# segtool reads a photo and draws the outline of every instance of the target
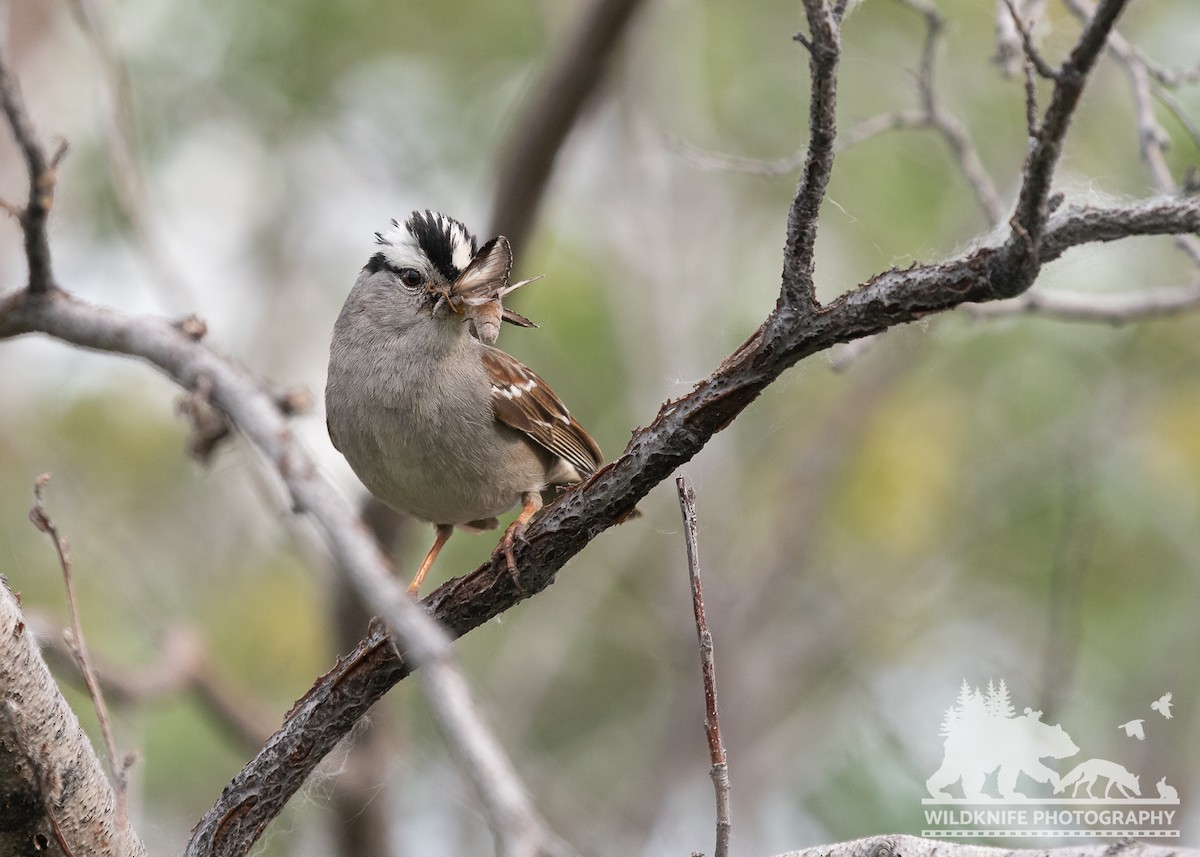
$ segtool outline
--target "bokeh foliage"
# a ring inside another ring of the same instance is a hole
[[[1176,784],[1194,828],[1200,689],[1195,657],[1200,505],[1200,322],[1190,316],[1117,328],[1034,319],[975,321],[960,313],[889,333],[841,372],[819,354],[782,379],[687,468],[698,490],[708,612],[716,642],[739,850],[755,854],[883,831],[919,832],[923,782],[941,760],[937,726],[961,682],[1006,677],[1016,705],[1043,708],[1087,749]],[[383,221],[431,206],[483,228],[496,164],[528,90],[579,12],[578,4],[204,3],[127,0],[102,7],[129,76],[152,234],[184,288],[166,288],[139,253],[107,167],[105,130],[113,111],[95,53],[64,5],[13,2],[8,23],[25,89],[41,130],[71,139],[52,236],[61,283],[82,296],[136,310],[206,318],[214,345],[279,383],[304,383],[320,394],[331,321]],[[597,101],[565,146],[531,246],[516,248],[518,274],[547,273],[516,305],[544,328],[506,332],[502,344],[543,373],[612,456],[664,398],[684,391],[741,341],[773,304],[793,180],[701,170],[671,140],[751,157],[779,158],[803,145],[807,86],[797,3],[650,3],[639,16]],[[235,443],[205,469],[188,463],[170,386],[142,367],[36,340],[0,344],[0,568],[31,608],[64,622],[63,591],[49,546],[25,521],[35,476],[50,470],[49,509],[73,544],[85,624],[93,650],[132,668],[152,660],[168,627],[200,628],[223,677],[257,706],[280,715],[332,661],[329,573],[305,523],[294,525],[266,467]],[[675,495],[664,485],[642,504],[646,518],[608,533],[569,565],[553,588],[461,641],[462,660],[554,829],[590,852],[675,854],[709,847],[712,817],[696,653]],[[817,275],[822,296],[833,296],[885,267],[951,254],[989,229],[940,138],[902,130],[872,139],[839,158],[824,213]],[[121,744],[140,747],[138,810],[151,850],[176,849],[242,759],[185,699],[121,714]],[[396,744],[380,799],[394,801],[397,839],[423,854],[485,853],[487,836],[413,686],[400,686],[376,712]],[[995,68],[992,3],[939,2],[949,22],[936,80],[947,105],[964,118],[1005,200],[1011,196],[1024,152],[1022,87]],[[924,29],[900,4],[871,0],[846,23],[839,111],[844,124],[915,103],[913,79]],[[1136,197],[1151,193],[1121,72],[1101,66],[1071,132],[1059,184],[1083,198]],[[1107,292],[1181,283],[1195,276],[1165,238],[1074,250],[1046,270],[1038,287]],[[1195,11],[1189,0],[1131,4],[1122,32],[1166,65],[1195,62]],[[262,854],[317,854],[335,759],[264,842]],[[1143,747],[1121,744],[1113,728],[1170,688],[1177,718]],[[297,421],[309,445],[351,497],[361,491],[325,438],[320,411]],[[488,538],[455,537],[433,576],[473,568],[493,546]],[[23,273],[15,224],[0,224],[0,288],[16,287]],[[1052,2],[1042,46],[1053,57],[1071,42],[1077,25]],[[1177,174],[1200,157],[1176,121],[1163,112]],[[0,192],[20,197],[16,158],[2,148]],[[1193,118],[1200,113],[1196,87],[1176,94]],[[425,531],[404,547],[402,566],[417,561]]]

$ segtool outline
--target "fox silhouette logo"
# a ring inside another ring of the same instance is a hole
[[[1071,796],[1077,798],[1080,786],[1085,785],[1088,798],[1096,798],[1091,789],[1099,777],[1108,781],[1103,796],[1107,800],[1111,795],[1111,790],[1115,786],[1125,798],[1140,796],[1139,776],[1131,773],[1120,764],[1102,759],[1094,758],[1079,764],[1059,780],[1054,793],[1061,794],[1069,786],[1075,786]]]

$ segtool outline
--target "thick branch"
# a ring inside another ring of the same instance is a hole
[[[119,817],[117,801],[96,754],[73,711],[62,696],[36,646],[33,633],[26,628],[17,597],[0,582],[0,806],[4,807],[4,829],[0,831],[0,853],[21,854],[44,850],[51,854],[98,855],[102,857],[140,857],[146,851],[128,823]]]

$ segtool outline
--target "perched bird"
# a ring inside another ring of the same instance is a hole
[[[540,377],[490,342],[495,341],[500,319],[531,327],[526,319],[500,307],[501,297],[524,283],[508,284],[512,253],[505,238],[494,238],[481,247],[461,221],[427,210],[376,234],[378,248],[362,270],[345,303],[333,330],[326,393],[327,426],[332,441],[371,493],[391,508],[435,525],[436,537],[408,589],[415,594],[455,526],[472,532],[499,527],[497,517],[520,503],[521,511],[499,542],[515,580],[513,541],[558,486],[578,482],[594,472],[604,460],[600,448]]]
[[[1124,730],[1127,737],[1132,737],[1141,740],[1145,740],[1145,735],[1143,725],[1144,719],[1135,719],[1120,725],[1116,728]]]
[[[1173,693],[1167,692],[1157,700],[1151,703],[1151,708],[1159,713],[1166,719],[1174,719],[1171,710]]]

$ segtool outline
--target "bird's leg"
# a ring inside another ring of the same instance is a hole
[[[513,552],[514,541],[522,535],[528,521],[541,509],[543,504],[540,491],[523,492],[522,497],[523,506],[521,513],[506,529],[498,547],[505,555],[509,573],[515,585],[521,589],[517,568]]]
[[[428,552],[407,590],[410,595],[416,597],[424,579],[442,548],[453,532],[453,526],[449,524],[437,524],[436,529],[436,535],[434,543]]]

